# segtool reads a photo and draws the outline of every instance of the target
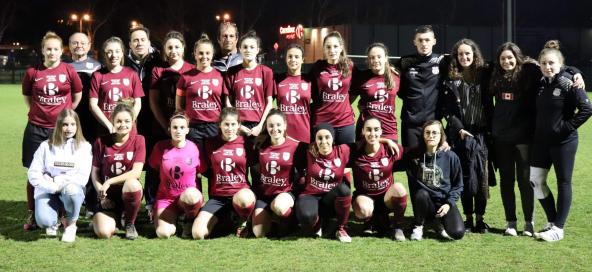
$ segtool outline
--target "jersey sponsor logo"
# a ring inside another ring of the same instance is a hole
[[[236,163],[231,160],[233,159],[229,158],[224,158],[220,163],[220,165],[221,169],[227,172],[229,172],[233,170],[236,166]]]
[[[310,184],[314,187],[324,191],[328,191],[335,187],[338,184],[334,182],[330,182],[331,180],[335,178],[335,173],[329,168],[325,168],[320,170],[318,176],[318,180],[315,176],[311,177],[311,181]]]
[[[439,68],[438,66],[433,66],[431,70],[432,70],[432,74],[437,75],[440,73]]]
[[[128,86],[130,85],[130,80],[127,78],[123,78],[123,85]]]
[[[323,92],[322,97],[323,101],[330,102],[344,102],[346,98],[346,95],[344,94],[338,93],[332,94],[325,92]]]
[[[333,77],[335,78],[330,78],[327,84],[330,89],[330,90],[335,91],[339,90],[343,85],[343,83],[339,78]]]
[[[375,92],[374,97],[378,102],[383,103],[389,98],[389,94],[387,93],[385,89],[379,89]]]
[[[51,82],[50,82],[45,85],[44,85],[43,89],[45,94],[49,96],[53,96],[57,95],[59,91],[58,87],[55,83]]]
[[[110,170],[112,174],[116,175],[120,175],[124,173],[125,173],[126,169],[125,165],[124,165],[120,162],[115,162],[115,163],[111,165]]]
[[[123,160],[124,158],[124,154],[119,153],[115,153],[117,154],[114,154],[114,160],[119,161]]]
[[[134,155],[134,152],[132,151],[130,151],[126,153],[126,156],[127,160],[132,160]]]
[[[59,82],[64,83],[66,80],[66,74],[59,74],[58,77]]]
[[[287,180],[288,179],[274,176],[269,177],[262,174],[260,180],[262,184],[273,186],[282,187],[287,185]]]
[[[265,168],[270,175],[276,175],[281,169],[282,168],[278,165],[277,161],[273,160],[266,163]]]
[[[208,87],[210,86],[205,85],[200,88],[198,88],[197,93],[202,99],[207,100],[212,94],[212,90]]]
[[[320,179],[326,182],[327,182],[334,178],[335,176],[335,174],[331,168],[325,168],[320,170],[318,175]]]
[[[240,95],[246,99],[251,99],[254,95],[254,89],[250,86],[252,85],[244,85],[240,90]]]
[[[179,166],[175,165],[175,166],[170,168],[169,171],[169,176],[173,177],[175,180],[179,180],[184,174],[184,173]],[[169,183],[169,188],[171,187]]]
[[[295,90],[291,90],[287,92],[285,96],[287,101],[291,104],[293,104],[299,101],[300,98],[300,94]]]
[[[56,81],[56,76],[54,75],[47,75],[46,77],[46,81],[49,82],[56,82],[57,80]]]
[[[113,87],[113,88],[109,90],[108,95],[109,99],[115,102],[119,101],[121,99],[122,95],[122,91],[117,87]]]
[[[384,174],[383,173],[381,170],[381,169],[376,168],[372,168],[369,172],[368,175],[369,179],[374,182],[376,182],[380,181],[383,177]]]
[[[121,85],[121,80],[119,79],[111,79],[111,85]]]

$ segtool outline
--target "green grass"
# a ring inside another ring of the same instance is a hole
[[[0,229],[0,271],[63,270],[98,270],[102,271],[125,270],[206,270],[210,271],[251,270],[327,270],[331,271],[370,270],[381,271],[385,270],[410,271],[426,270],[447,271],[451,270],[476,271],[539,271],[592,271],[592,263],[589,259],[592,254],[592,201],[588,194],[592,189],[591,179],[587,172],[592,156],[592,121],[580,128],[580,143],[573,180],[573,204],[566,228],[565,240],[557,243],[542,243],[526,237],[505,237],[500,234],[505,226],[498,186],[491,188],[491,198],[487,209],[486,220],[494,229],[489,235],[469,234],[462,240],[454,242],[441,242],[430,235],[420,242],[394,242],[389,239],[354,237],[352,244],[341,244],[334,240],[291,237],[285,240],[221,238],[203,241],[185,240],[178,238],[166,240],[154,239],[153,226],[140,226],[141,237],[135,241],[128,241],[119,237],[108,240],[97,240],[86,226],[87,221],[81,220],[77,241],[73,244],[63,244],[56,238],[46,238],[43,231],[23,232],[22,227],[26,212],[25,191],[26,171],[21,165],[21,139],[26,121],[26,111],[18,85],[0,85],[0,118],[2,126],[0,133]],[[540,204],[536,203],[536,229],[541,228],[545,219]],[[551,188],[556,192],[555,176],[551,173],[550,178]],[[413,214],[410,205],[406,214],[408,218]],[[404,183],[403,175],[399,173],[395,177]],[[523,216],[518,208],[518,219]]]

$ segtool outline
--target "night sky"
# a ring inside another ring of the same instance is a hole
[[[37,46],[44,33],[48,30],[53,30],[65,38],[78,28],[78,22],[68,24],[70,13],[91,12],[93,29],[95,30],[95,41],[101,42],[110,36],[120,36],[127,41],[127,30],[132,20],[140,22],[152,30],[152,38],[157,44],[167,31],[174,29],[185,33],[188,42],[194,41],[202,31],[214,36],[216,29],[215,15],[228,12],[242,30],[253,28],[262,36],[264,44],[270,46],[277,38],[277,31],[280,25],[303,23],[304,27],[311,26],[351,23],[374,24],[404,24],[408,25],[429,24],[502,26],[502,0],[429,0],[417,1],[357,0],[308,0],[300,1],[256,0],[208,0],[103,0],[99,1],[81,0],[52,1],[48,0],[3,0],[0,9],[4,9],[9,1],[17,3],[17,13],[13,21],[4,34],[1,43],[10,43],[16,41]],[[573,1],[549,0],[516,0],[516,27],[592,27],[592,1],[587,0]],[[89,25],[85,21],[84,28]],[[58,23],[63,18],[64,23]]]

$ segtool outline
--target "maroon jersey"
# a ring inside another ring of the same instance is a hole
[[[46,128],[54,128],[58,113],[67,108],[72,108],[72,93],[80,93],[83,87],[80,79],[76,71],[71,65],[61,62],[57,67],[50,69],[41,64],[35,67],[28,68],[25,73],[22,84],[22,95],[31,97],[31,104],[28,114],[28,118],[30,122],[38,126]]]
[[[272,70],[268,67],[264,65],[258,64],[254,69],[250,70],[245,69],[241,65],[232,67],[228,71],[225,77],[225,91],[230,97],[239,112],[241,121],[258,122],[261,120],[267,103],[266,98],[271,96],[275,93],[274,89],[273,74]]]
[[[286,116],[287,122],[287,135],[301,142],[310,143],[310,113],[311,91],[311,80],[304,76],[291,76],[284,74],[276,78],[276,96],[278,107]]]
[[[110,178],[118,176],[132,169],[134,163],[145,163],[146,153],[145,140],[143,136],[136,134],[130,134],[129,138],[122,146],[116,146],[112,139],[112,135],[108,135],[98,138],[94,144],[93,149],[93,166],[100,169],[100,179],[103,182]]]
[[[333,147],[332,151],[329,155],[325,156],[319,154],[316,158],[308,151],[307,154],[307,174],[305,182],[305,187],[303,194],[313,195],[318,194],[323,194],[328,192],[336,186],[340,184],[344,175],[344,171],[350,155],[350,150],[348,145],[343,144]]]
[[[201,152],[202,156],[200,168],[202,174],[206,169],[211,168],[210,177],[208,177],[208,192],[210,196],[223,197],[228,197],[232,196],[241,189],[250,187],[247,181],[247,157],[245,145],[245,140],[242,136],[238,136],[235,140],[226,142],[220,136],[207,139],[205,143],[205,152]]]
[[[352,157],[350,162],[354,176],[355,181],[354,182],[356,190],[362,194],[371,195],[375,195],[384,194],[390,187],[393,183],[393,164],[397,161],[401,159],[401,153],[397,155],[392,154],[389,149],[388,146],[381,144],[378,151],[372,156],[365,154],[364,147],[357,149],[352,152]],[[399,150],[403,150],[402,146],[399,146]]]
[[[119,73],[112,73],[106,69],[102,69],[94,72],[92,76],[89,97],[98,99],[98,104],[101,110],[105,115],[109,119],[118,101],[124,98],[139,98],[144,96],[144,92],[142,88],[142,84],[136,72],[132,69],[128,67],[124,67]]]
[[[383,137],[394,140],[398,140],[397,133],[397,121],[395,115],[395,109],[396,95],[399,89],[400,78],[396,74],[391,73],[394,84],[394,88],[387,89],[382,75],[376,75],[370,70],[366,70],[355,75],[352,85],[352,93],[360,96],[360,100],[358,104],[360,115],[358,121],[361,125],[367,118],[374,117],[380,120],[383,132]]]
[[[175,103],[177,83],[182,74],[191,70],[194,66],[186,62],[185,61],[179,70],[175,70],[170,67],[153,67],[151,78],[151,90],[155,90],[158,91],[159,95],[158,105],[165,119],[168,120],[172,116],[175,111]]]
[[[283,144],[276,146],[271,146],[271,145],[259,150],[259,168],[261,176],[259,181],[255,181],[253,184],[254,190],[257,196],[271,197],[284,192],[288,192],[292,190],[294,168],[296,167],[295,157],[303,158],[299,154],[303,149],[299,142],[294,139],[287,137]]]
[[[184,97],[185,103],[185,111],[193,123],[208,122],[217,122],[223,105],[222,97],[223,93],[223,78],[220,72],[214,68],[209,72],[202,72],[196,69],[193,69],[182,75],[177,84],[177,95]]]
[[[354,115],[353,110],[350,104],[349,95],[349,90],[351,78],[351,71],[349,76],[344,78],[339,70],[337,65],[328,64],[326,60],[319,60],[314,65],[311,71],[311,75],[314,79],[312,88],[313,98],[313,113],[315,125],[326,122],[335,127],[342,127],[354,124]]]

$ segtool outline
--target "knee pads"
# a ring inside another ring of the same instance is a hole
[[[538,199],[542,199],[546,198],[549,194],[550,190],[547,184],[547,178],[549,169],[540,168],[534,167],[530,167],[530,179],[531,185],[533,189],[535,197]]]

